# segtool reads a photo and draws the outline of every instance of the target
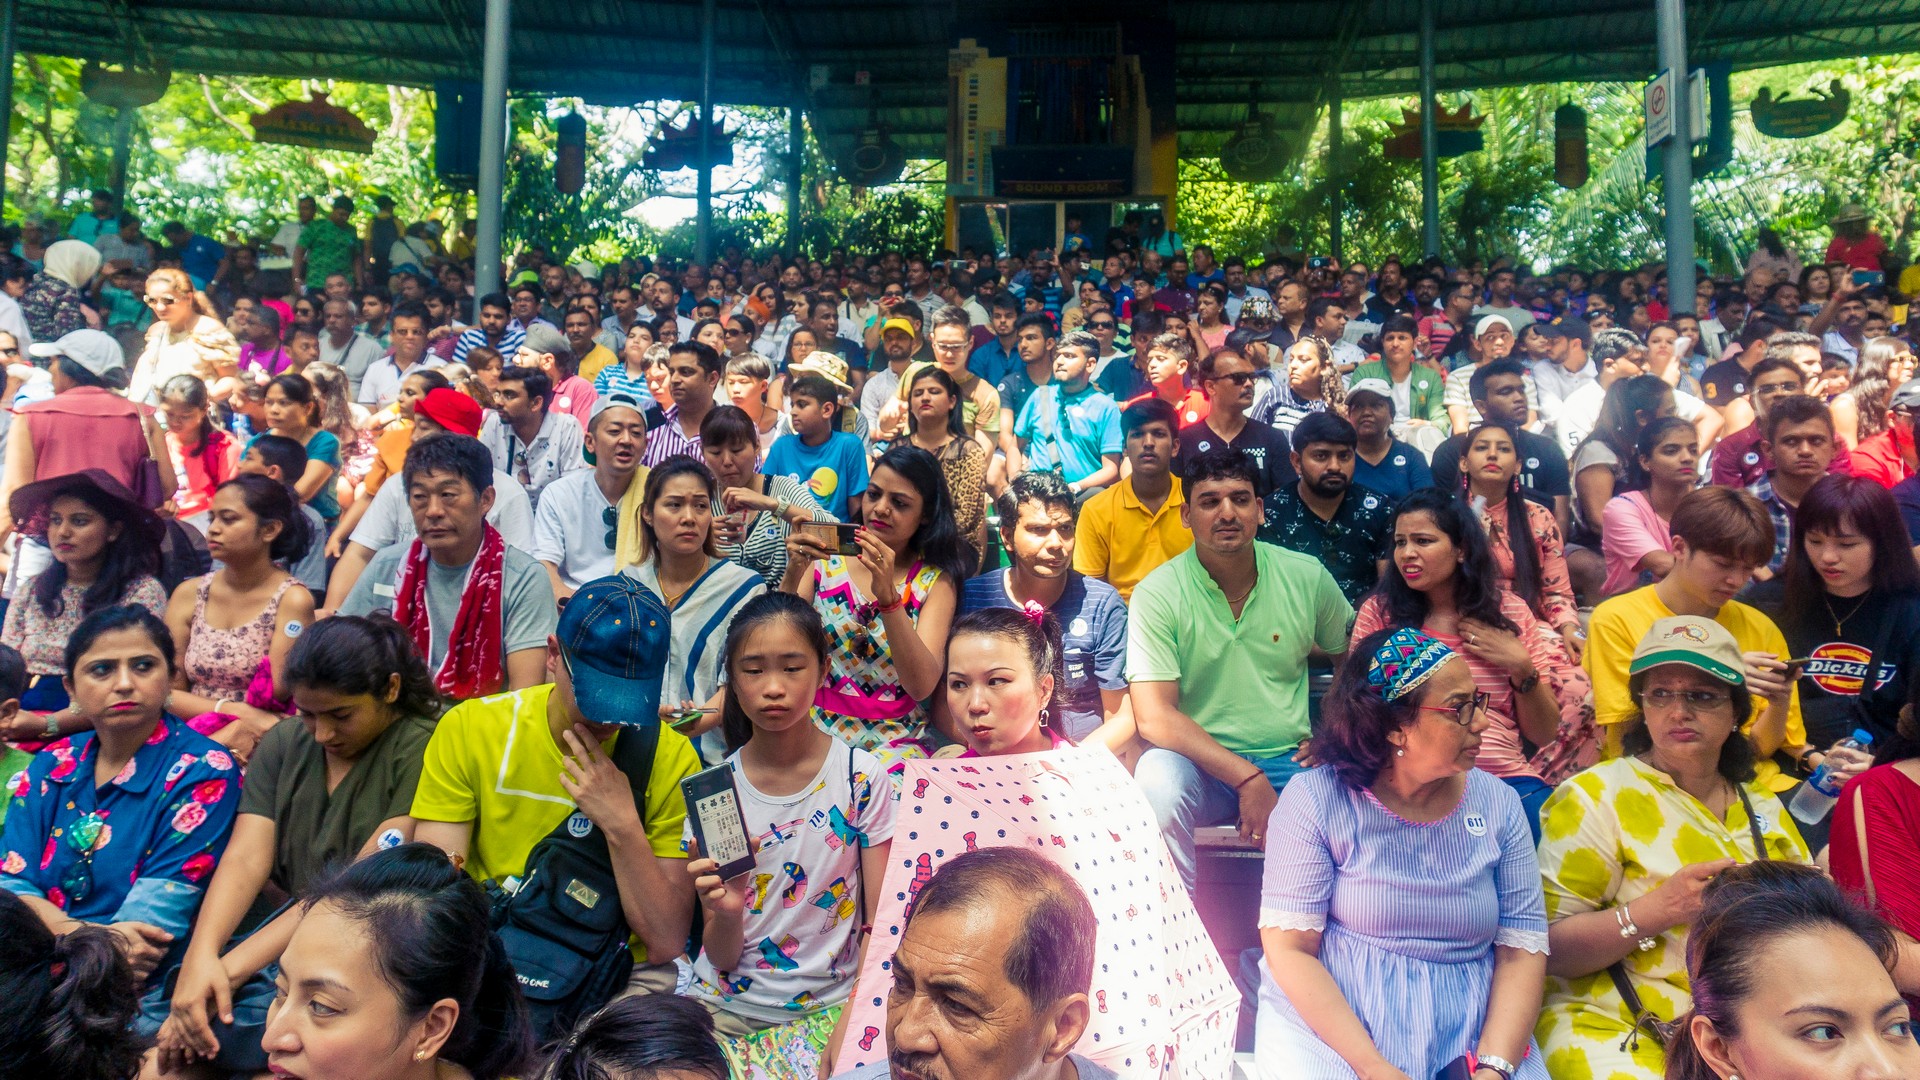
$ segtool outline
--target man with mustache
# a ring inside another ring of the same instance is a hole
[[[1392,501],[1377,492],[1353,483],[1357,434],[1353,424],[1331,412],[1310,413],[1295,429],[1291,459],[1299,481],[1275,490],[1268,496],[1260,539],[1320,560],[1330,571],[1349,603],[1357,606],[1377,582],[1385,564],[1392,537]]]
[[[887,1007],[888,1062],[866,1065],[837,1080],[1114,1080],[1116,1074],[1071,1051],[1088,1027],[1097,922],[1085,894],[1071,876],[1043,856],[1023,848],[1002,847],[962,853],[939,868],[914,901],[891,965],[894,980]]]

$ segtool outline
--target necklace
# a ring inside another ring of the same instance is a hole
[[[671,610],[676,608],[678,603],[686,594],[701,578],[705,574],[709,560],[704,559],[700,570],[686,585],[676,592],[670,590],[664,572],[658,575],[665,605]]]
[[[1249,585],[1247,589],[1237,598],[1229,598],[1228,601],[1230,608],[1236,608],[1243,604],[1257,585],[1258,581],[1257,576],[1255,582]]]
[[[1823,594],[1823,599],[1830,615],[1835,619],[1835,635],[1843,635],[1843,623],[1858,613],[1871,596],[1871,589],[1865,593],[1844,618],[1836,613],[1831,602],[1831,596]]]

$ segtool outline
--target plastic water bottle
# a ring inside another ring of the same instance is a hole
[[[1812,777],[1801,786],[1790,801],[1789,810],[1794,817],[1805,823],[1812,824],[1823,820],[1831,811],[1842,789],[1842,784],[1835,776],[1827,763],[1823,762],[1815,771]],[[1857,728],[1851,737],[1842,740],[1835,746],[1865,751],[1871,744],[1872,734]]]

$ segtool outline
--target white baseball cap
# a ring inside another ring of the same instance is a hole
[[[101,331],[92,329],[80,329],[71,332],[50,343],[44,342],[29,346],[28,352],[33,356],[45,359],[66,357],[97,377],[103,377],[112,371],[126,368],[124,350],[115,338]]]

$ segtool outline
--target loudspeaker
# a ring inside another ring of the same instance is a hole
[[[435,83],[436,102],[435,123],[435,174],[451,188],[473,189],[477,181],[480,142],[482,93],[480,83],[466,80],[440,80]]]

